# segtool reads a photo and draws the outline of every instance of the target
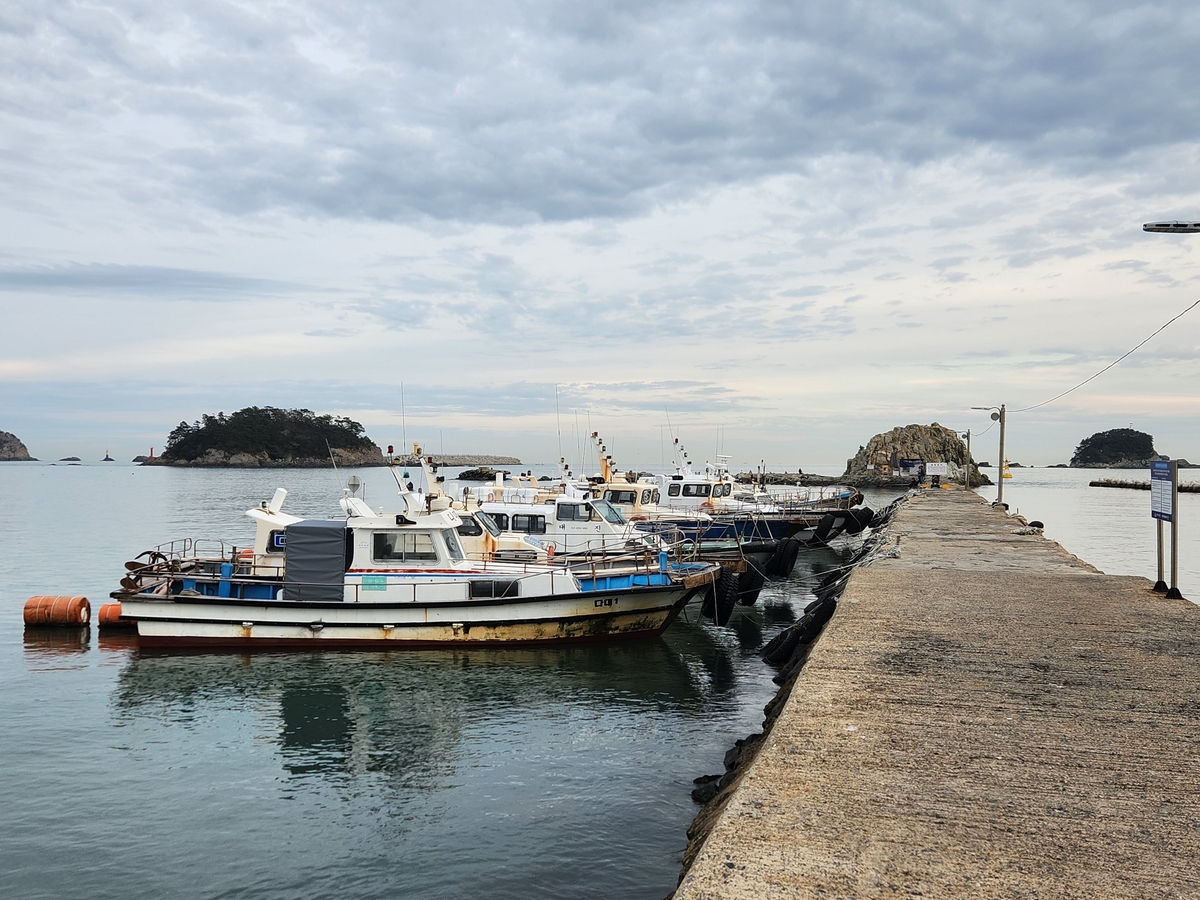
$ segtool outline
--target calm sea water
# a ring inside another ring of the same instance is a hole
[[[694,805],[689,797],[694,776],[722,771],[722,756],[734,740],[758,729],[775,685],[755,652],[807,603],[816,573],[838,564],[846,551],[805,555],[791,581],[769,586],[756,607],[736,614],[732,629],[699,623],[694,607],[660,639],[554,649],[177,655],[141,655],[122,638],[25,632],[20,617],[25,598],[38,594],[85,594],[97,610],[122,573],[122,562],[164,539],[206,535],[248,546],[253,525],[241,512],[286,485],[289,512],[324,516],[335,512],[340,481],[328,470],[216,471],[12,464],[0,467],[0,760],[0,898],[316,898],[320,897],[661,898],[674,887]],[[389,493],[385,471],[363,470],[368,503]]]
[[[1044,523],[1046,535],[1062,544],[1065,548],[1106,573],[1156,578],[1156,522],[1151,518],[1149,491],[1088,487],[1089,481],[1103,479],[1149,482],[1149,470],[1120,470],[1016,468],[1004,488],[1004,499],[1011,511]],[[1200,494],[1179,494],[1179,586],[1185,598],[1200,603]],[[1200,481],[1200,470],[1180,470],[1181,483]],[[1169,582],[1170,525],[1164,525],[1167,577]],[[978,488],[978,492],[990,500],[996,499],[996,486]],[[982,470],[995,480],[998,470]]]

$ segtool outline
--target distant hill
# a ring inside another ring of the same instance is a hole
[[[1070,462],[1070,467],[1095,468],[1147,468],[1151,461],[1160,458],[1153,445],[1152,435],[1129,428],[1121,428],[1096,433],[1080,442]]]
[[[386,465],[380,448],[366,436],[362,425],[348,418],[316,414],[308,409],[282,409],[271,407],[248,407],[229,414],[205,415],[193,424],[182,422],[168,435],[166,447],[159,458],[144,461],[143,465],[254,467],[322,467],[331,465],[331,452],[339,465],[353,466]]]

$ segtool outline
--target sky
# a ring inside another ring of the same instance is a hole
[[[356,418],[380,445],[420,440],[428,450],[515,455],[531,463],[577,456],[588,431],[600,431],[621,467],[660,468],[663,444],[678,434],[695,460],[727,452],[736,469],[839,466],[875,433],[914,422],[985,432],[989,414],[970,407],[1008,405],[1008,458],[1033,465],[1067,462],[1078,441],[1098,430],[1131,426],[1154,434],[1158,451],[1200,461],[1200,309],[1182,318],[1122,364],[1060,401],[1021,413],[1090,376],[1200,297],[1200,235],[1144,234],[1142,222],[1200,218],[1200,95],[1196,73],[1200,5],[1175,2],[662,2],[600,3],[68,2],[8,0],[0,8],[0,424],[39,457],[129,457],[161,446],[178,422],[253,405],[299,407]],[[996,428],[974,440],[977,459],[995,458]]]

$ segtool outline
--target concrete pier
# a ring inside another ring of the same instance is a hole
[[[706,813],[713,821],[675,895],[678,900],[709,898],[866,898],[910,896],[945,898],[1196,898],[1200,889],[1200,608],[1153,593],[1146,578],[1106,576],[1044,538],[967,491],[928,491],[904,505],[888,528],[900,552],[856,571],[756,757]]]

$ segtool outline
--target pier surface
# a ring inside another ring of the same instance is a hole
[[[928,491],[903,506],[888,529],[901,552],[856,571],[755,760],[743,774],[675,894],[676,898],[864,898],[914,896],[942,898],[1200,898],[1200,607],[1152,593],[1148,579],[1104,575],[1040,535],[1017,534],[1022,525],[968,492]]]

